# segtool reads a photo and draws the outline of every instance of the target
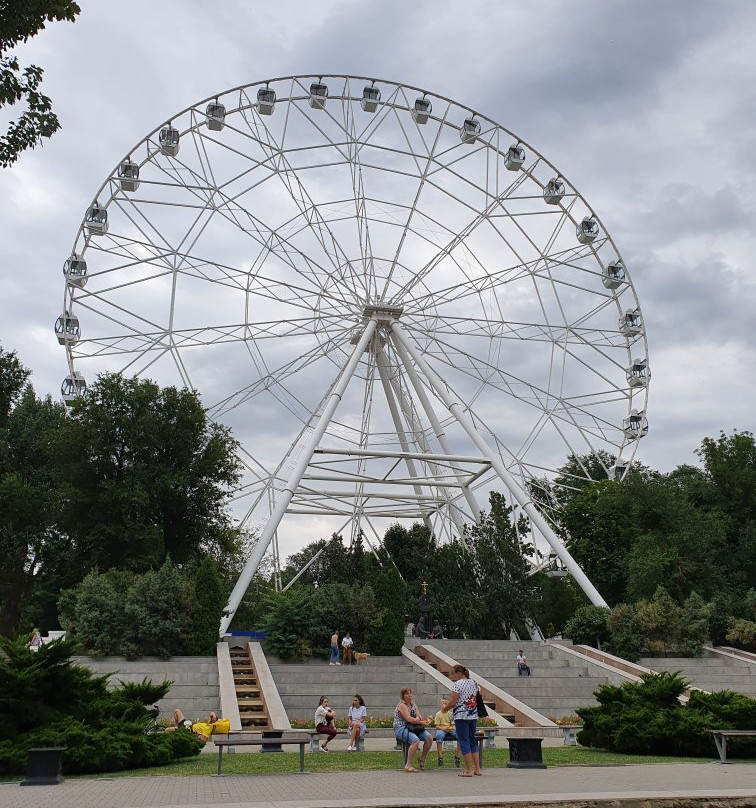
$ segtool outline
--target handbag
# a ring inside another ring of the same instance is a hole
[[[476,692],[476,702],[477,714],[479,718],[485,718],[489,715],[481,693],[479,689]]]
[[[408,731],[416,735],[420,735],[426,730],[426,726],[422,724],[406,723]]]

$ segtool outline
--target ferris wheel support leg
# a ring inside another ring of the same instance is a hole
[[[432,453],[431,448],[424,436],[424,428],[417,419],[407,399],[395,378],[391,378],[391,385],[395,395],[400,403],[402,412],[415,438],[414,441],[423,452]],[[458,506],[447,497],[447,505],[450,519],[460,538],[464,538],[464,528],[465,520],[464,515]],[[430,461],[429,465],[434,475],[441,477],[443,473],[438,465]]]
[[[325,432],[349,382],[355,371],[376,329],[377,319],[372,317],[367,324],[324,408],[311,435],[276,502],[275,506],[263,530],[232,591],[220,625],[220,637],[225,633],[281,521],[322,437]]]
[[[450,455],[452,454],[443,428],[435,412],[424,388],[413,365],[402,341],[394,341],[393,344],[401,360],[424,410],[431,424],[435,434],[445,454]],[[462,486],[462,490],[473,518],[477,522],[480,512],[480,508],[470,488],[464,485],[461,475],[456,475]],[[460,532],[461,539],[464,532]],[[458,524],[458,529],[462,529]]]
[[[384,392],[400,445],[403,452],[410,454],[410,447],[390,382],[386,356],[380,348],[375,353],[377,367]],[[415,480],[418,476],[417,471],[413,460],[407,456],[405,460],[409,476]],[[427,513],[424,509],[423,521],[430,533],[432,533],[432,523]],[[423,487],[418,484],[413,486],[416,494],[423,495]]]
[[[449,391],[444,382],[427,363],[418,349],[407,336],[404,330],[397,321],[391,323],[391,331],[395,346],[403,349],[410,355],[421,372],[425,375],[435,392],[465,431],[484,457],[488,459],[497,474],[517,501],[532,523],[543,536],[554,552],[586,594],[594,606],[607,607],[607,603],[602,597],[535,506],[530,498],[506,468],[497,453],[491,450],[484,438],[479,433],[461,401]]]

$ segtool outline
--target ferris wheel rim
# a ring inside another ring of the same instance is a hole
[[[581,201],[601,227],[603,237],[611,246],[617,258],[622,259],[621,253],[593,207],[589,205],[576,186],[565,177],[554,164],[526,140],[474,108],[437,93],[407,84],[364,76],[340,74],[316,74],[312,73],[273,78],[240,85],[210,96],[178,112],[156,127],[134,146],[114,168],[98,190],[95,200],[99,201],[108,185],[113,183],[119,165],[144,145],[149,143],[165,125],[192,113],[200,113],[199,107],[213,100],[250,89],[283,82],[291,82],[309,79],[336,79],[346,81],[364,81],[377,83],[381,86],[390,86],[394,89],[421,93],[424,97],[445,102],[451,107],[468,112],[475,117],[488,123],[529,150],[539,162],[551,169],[555,175],[568,182],[573,197]],[[641,334],[636,340],[628,341],[626,348],[627,357],[631,358],[632,346],[642,341],[644,348],[643,353],[648,356],[647,338],[644,324]],[[626,288],[629,292],[636,309],[640,312],[640,305],[632,278],[628,275]],[[73,246],[72,255],[83,236],[86,251],[91,237],[86,236],[83,220]],[[358,96],[333,95],[328,100],[356,102]],[[620,449],[629,448],[633,457],[639,443],[637,439],[622,444]],[[73,347],[66,345],[71,372],[74,367]],[[196,131],[202,125],[199,121],[181,132]],[[107,209],[116,196],[115,190],[104,205]],[[488,148],[493,148],[489,142],[481,141]],[[647,401],[648,389],[646,385],[644,395]],[[627,407],[631,407],[632,396]]]

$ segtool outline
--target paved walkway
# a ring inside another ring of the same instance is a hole
[[[526,802],[531,806],[560,802],[587,804],[610,800],[629,799],[731,798],[737,806],[756,806],[756,763],[713,764],[674,764],[586,767],[557,767],[541,770],[486,769],[482,778],[458,778],[455,770],[443,768],[411,775],[398,771],[375,771],[274,775],[163,777],[69,780],[58,786],[21,787],[17,784],[0,784],[0,808],[173,808],[177,806],[240,808],[388,808],[432,806],[503,806]]]

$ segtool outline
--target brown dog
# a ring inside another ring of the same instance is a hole
[[[353,657],[356,663],[359,664],[363,661],[367,660],[371,656],[369,653],[357,652],[353,652]]]

